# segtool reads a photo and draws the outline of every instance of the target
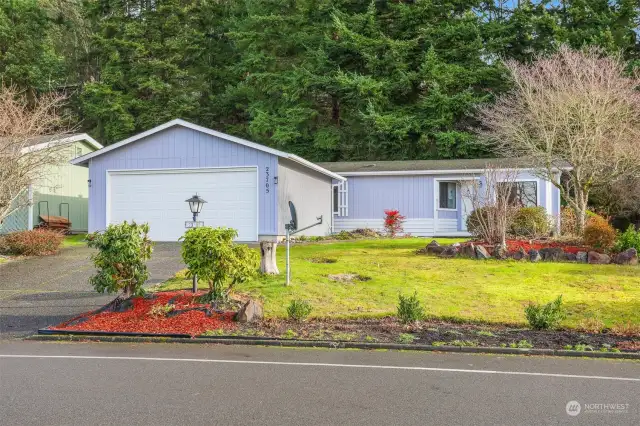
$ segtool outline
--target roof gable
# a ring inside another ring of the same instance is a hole
[[[220,132],[179,119],[175,119],[168,122],[103,148],[99,150],[74,159],[71,164],[78,165],[87,165],[90,159],[104,154],[147,137],[175,126],[180,126],[245,146],[283,158],[286,158],[309,168],[338,180],[346,180],[343,177],[324,168],[295,155],[281,151],[237,137]]]

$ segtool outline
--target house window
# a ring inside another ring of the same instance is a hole
[[[509,192],[508,195],[510,204],[522,207],[534,207],[538,205],[537,182],[535,181],[518,181],[520,182],[502,183],[499,185],[504,185]]]
[[[439,209],[448,209],[455,210],[457,207],[457,184],[454,182],[439,182]]]
[[[347,182],[345,181],[333,185],[332,206],[333,214],[339,216],[348,216],[348,201]]]
[[[76,158],[82,156],[82,148],[80,147],[76,147],[75,150],[75,156]]]

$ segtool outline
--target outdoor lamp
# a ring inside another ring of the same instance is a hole
[[[196,194],[189,199],[185,200],[189,205],[190,210],[193,215],[193,220],[196,221],[197,216],[201,211],[203,207],[204,203],[206,203],[207,202]]]

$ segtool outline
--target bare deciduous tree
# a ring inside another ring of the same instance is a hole
[[[601,51],[594,48],[583,51],[575,51],[563,45],[558,52],[548,57],[539,57],[531,64],[522,64],[511,60],[505,63],[512,76],[514,85],[512,91],[498,98],[495,104],[482,107],[478,115],[483,127],[480,132],[485,142],[489,143],[501,154],[508,157],[529,157],[540,166],[538,174],[559,188],[563,197],[577,214],[579,231],[584,227],[589,196],[593,188],[601,186],[626,174],[636,174],[640,171],[640,79],[636,76],[628,76],[625,63],[618,56],[604,56]],[[562,182],[558,178],[558,170],[566,171]]]
[[[62,153],[63,147],[59,142],[67,136],[70,130],[61,111],[65,101],[64,95],[48,94],[37,97],[34,102],[29,103],[25,94],[13,86],[0,86],[0,223],[12,213],[28,204],[28,198],[21,196],[31,184],[47,181],[47,174],[51,172],[50,166],[60,165],[65,159]]]
[[[483,174],[482,179],[474,179],[470,189],[460,195],[470,200],[473,211],[469,221],[469,230],[474,236],[492,244],[500,245],[501,247],[506,248],[507,233],[512,223],[514,215],[520,207],[511,199],[512,193],[512,186],[517,180],[519,174],[516,168],[501,169],[492,165],[488,165]]]

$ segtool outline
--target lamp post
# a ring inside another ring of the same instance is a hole
[[[186,200],[185,200],[189,205],[190,210],[193,215],[193,219],[194,223],[197,219],[197,216],[201,211],[205,202],[206,203],[208,202],[206,201],[196,194],[190,198]]]
[[[203,206],[206,201],[196,194],[189,199],[185,200],[188,204],[191,212],[193,216],[193,227],[197,227],[197,218],[198,214],[202,211]],[[192,278],[192,292],[197,294],[197,275],[194,274]]]

